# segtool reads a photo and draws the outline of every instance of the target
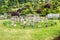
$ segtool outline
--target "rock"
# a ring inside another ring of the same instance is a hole
[[[25,20],[23,16],[20,16],[19,20],[20,20],[21,25],[25,25],[26,21],[25,23]]]
[[[0,15],[0,20],[1,20],[5,19],[4,15]]]
[[[60,14],[49,14],[45,17],[49,19],[51,18],[54,19],[58,19],[60,16]]]
[[[33,18],[33,22],[39,22],[40,20],[40,18],[39,14],[34,14]]]
[[[16,21],[20,21],[19,20],[18,16],[12,16],[11,19],[11,25],[14,26]]]

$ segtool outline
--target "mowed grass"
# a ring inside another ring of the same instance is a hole
[[[54,40],[52,39],[60,34],[60,21],[58,20],[56,20],[57,24],[57,25],[51,27],[41,28],[35,28],[25,29],[21,29],[17,28],[19,29],[14,28],[10,28],[6,27],[3,26],[2,23],[4,20],[0,20],[0,40]]]

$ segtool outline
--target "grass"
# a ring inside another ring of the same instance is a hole
[[[54,26],[45,28],[34,28],[30,29],[32,28],[28,29],[23,29],[11,28],[6,27],[2,25],[2,22],[6,20],[0,20],[0,40],[53,40],[53,38],[59,35],[60,31],[60,21],[58,20],[55,21],[58,23],[58,24]]]

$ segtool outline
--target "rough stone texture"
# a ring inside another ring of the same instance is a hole
[[[11,21],[14,26],[14,22],[19,21],[21,25],[34,25],[35,22],[40,22],[40,21],[44,22],[44,17],[40,17],[39,14],[28,14],[25,16],[19,16],[21,17],[16,16],[12,16]]]
[[[14,26],[16,21],[19,21],[19,17],[17,16],[12,16],[11,19],[11,25]]]
[[[5,19],[4,15],[0,15],[0,20],[1,20]]]
[[[54,20],[54,18],[58,19],[60,16],[60,14],[49,14],[46,16],[48,19],[53,18]]]

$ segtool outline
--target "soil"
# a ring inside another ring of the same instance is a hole
[[[52,40],[60,40],[60,36],[56,37]]]

